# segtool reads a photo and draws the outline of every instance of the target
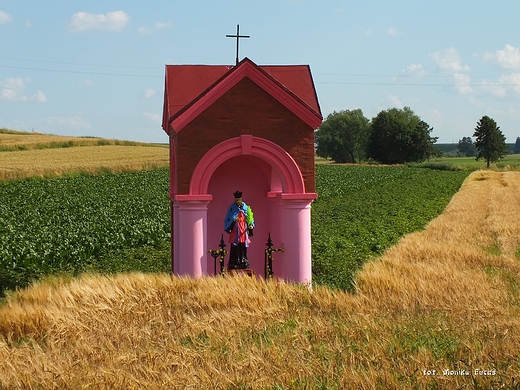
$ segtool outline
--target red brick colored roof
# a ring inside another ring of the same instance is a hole
[[[313,127],[318,127],[321,122],[322,117],[310,69],[307,65],[258,66],[246,57],[236,66],[214,65],[167,65],[166,69],[163,120],[163,129],[168,133],[171,125],[175,124],[174,130],[178,131],[200,113],[202,109],[217,99],[237,82],[245,77],[249,77],[306,122]]]

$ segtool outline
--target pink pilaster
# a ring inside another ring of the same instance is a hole
[[[187,195],[176,195],[174,198],[174,237],[174,273],[178,275],[184,275],[198,278],[207,274],[207,207],[212,198],[211,195],[199,195],[195,196]]]
[[[304,194],[282,194],[282,226],[285,252],[283,258],[283,278],[286,280],[310,285],[312,281],[311,250],[311,203],[318,195],[314,193],[306,193]]]

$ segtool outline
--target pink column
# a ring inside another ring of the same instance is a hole
[[[173,234],[174,240],[174,273],[177,275],[184,275],[198,278],[207,274],[207,208],[208,204],[211,199],[211,195],[176,195],[174,198],[174,230]]]
[[[307,193],[305,194],[282,194],[282,226],[284,238],[284,244],[285,252],[283,258],[283,278],[286,280],[310,285],[312,280],[311,253],[311,203],[318,195],[314,193]]]
[[[180,229],[178,226],[178,217],[179,203],[172,200],[172,223],[171,227],[172,231],[171,233],[172,247],[172,270],[173,274],[178,275],[179,273],[179,258],[180,260],[179,251],[179,233]]]

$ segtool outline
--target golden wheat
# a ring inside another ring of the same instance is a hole
[[[57,144],[59,143],[63,144],[70,143],[74,145],[95,145],[99,143],[101,139],[99,138],[64,136],[52,135],[36,133],[26,134],[28,133],[18,133],[15,132],[11,133],[0,133],[0,147],[7,147],[28,149],[41,147],[45,145],[49,145],[53,143]],[[107,144],[112,141],[106,140]]]
[[[520,258],[520,172],[477,172],[470,175],[442,215],[430,223],[425,230],[405,237],[381,257],[366,265],[357,277],[357,293],[353,295],[320,287],[310,290],[302,286],[237,277],[191,279],[158,275],[131,274],[108,277],[86,275],[76,279],[46,281],[11,295],[0,311],[0,388],[192,388],[197,389],[262,388],[309,389],[318,388],[391,389],[436,388],[506,388],[518,384],[520,368]]]
[[[66,148],[37,149],[18,151],[0,152],[0,179],[17,179],[32,176],[60,176],[66,173],[75,172],[86,172],[95,173],[102,169],[112,172],[147,169],[168,166],[169,162],[169,153],[167,147],[107,145],[101,146],[89,146]]]

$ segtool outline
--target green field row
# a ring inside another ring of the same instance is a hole
[[[169,239],[168,169],[161,170],[94,176],[82,176],[50,180],[32,179],[0,183],[0,281],[0,291],[25,286],[32,280],[51,274],[62,273],[76,274],[90,270],[113,271],[130,270],[127,261],[121,259],[115,263],[110,258],[112,252],[145,247],[162,247]],[[165,270],[164,264],[157,267],[146,264],[145,268]],[[134,262],[135,270],[147,271]]]
[[[128,271],[165,272],[170,271],[168,178],[168,169],[151,171],[93,176],[83,176],[46,180],[40,179],[0,182],[0,292],[24,286],[47,275],[64,274],[76,275],[86,271],[111,273]],[[370,258],[379,255],[403,235],[422,228],[443,210],[469,172],[465,171],[443,171],[423,168],[326,165],[317,165],[317,189],[319,196],[312,209],[312,234],[314,282],[344,289],[352,289],[355,272]]]
[[[381,254],[387,248],[397,243],[398,239],[404,235],[424,228],[426,224],[442,212],[468,175],[470,171],[450,171],[421,168],[376,166],[357,166],[317,165],[317,184],[319,196],[312,209],[312,232],[313,278],[316,283],[348,290],[353,290],[355,274],[366,261]]]

